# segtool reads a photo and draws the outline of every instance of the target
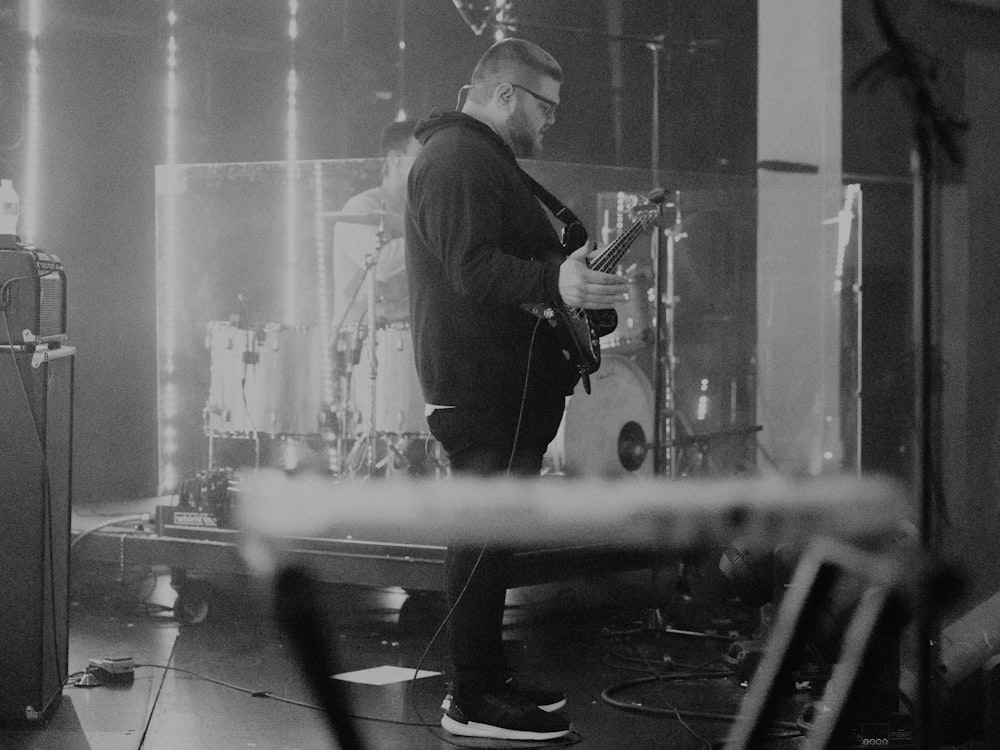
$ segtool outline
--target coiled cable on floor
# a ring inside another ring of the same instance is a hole
[[[707,740],[692,729],[685,719],[709,721],[733,722],[737,718],[734,714],[700,711],[681,710],[669,704],[665,707],[641,705],[613,697],[618,693],[639,686],[653,683],[678,682],[699,678],[704,679],[717,679],[731,676],[731,674],[714,672],[696,672],[688,671],[674,674],[652,675],[621,682],[604,689],[601,694],[602,702],[624,711],[648,715],[667,716],[674,718],[682,724],[686,730],[699,740],[710,750],[717,744]],[[802,732],[796,722],[774,721],[770,724],[776,728],[794,732],[797,737]]]

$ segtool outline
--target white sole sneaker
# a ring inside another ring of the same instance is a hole
[[[511,729],[473,722],[459,722],[444,714],[441,720],[441,726],[450,733],[461,736],[478,737],[498,739],[535,741],[555,739],[565,736],[571,731],[571,727],[564,730],[549,732],[542,732]]]
[[[563,699],[555,703],[544,705],[538,705],[537,708],[542,711],[551,713],[565,707],[567,703],[566,699]]]

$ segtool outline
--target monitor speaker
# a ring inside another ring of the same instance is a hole
[[[42,721],[57,706],[68,671],[68,625],[73,373],[75,349],[71,347],[29,350],[0,346],[0,550],[0,576],[3,604],[0,610],[0,722]]]

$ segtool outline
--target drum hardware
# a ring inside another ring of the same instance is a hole
[[[692,434],[676,438],[663,446],[665,450],[693,446],[697,452],[697,459],[694,463],[689,475],[704,475],[708,473],[708,454],[711,443],[717,440],[737,436],[745,436],[755,434],[763,429],[762,425],[752,425],[706,433]],[[620,430],[618,440],[618,451],[621,462],[629,471],[634,471],[629,465],[640,466],[650,451],[655,450],[655,444],[645,442],[645,435],[640,426],[634,422],[628,422]]]
[[[395,327],[378,327],[376,315],[376,268],[379,255],[389,241],[385,221],[391,214],[382,209],[364,217],[333,214],[338,220],[377,225],[376,242],[365,255],[365,272],[361,283],[367,290],[366,323],[357,327],[347,373],[345,397],[348,401],[353,394],[362,401],[362,414],[367,427],[354,444],[347,457],[344,472],[349,475],[362,474],[370,478],[383,472],[390,473],[394,470],[406,470],[409,460],[397,444],[399,434],[379,430],[380,404],[388,401],[390,395],[388,390],[381,394],[379,386],[385,379],[380,380],[379,346],[382,341],[389,341],[389,332],[399,330]],[[367,342],[368,375],[365,389],[354,394],[353,366],[360,363],[362,350]],[[386,347],[386,358],[392,357],[392,347]],[[400,416],[398,427],[403,427],[404,418]],[[351,410],[349,405],[344,408],[345,414]],[[384,428],[391,425],[380,425]]]
[[[334,221],[372,226],[384,227],[384,220],[387,218],[402,218],[397,214],[383,210],[376,210],[366,214],[354,214],[346,212],[334,211],[321,213],[320,216]]]
[[[655,334],[653,344],[654,404],[655,426],[653,433],[653,473],[659,475],[677,476],[677,456],[675,448],[676,426],[674,422],[676,358],[675,351],[675,305],[676,301],[674,272],[675,258],[675,243],[687,237],[683,227],[679,189],[673,203],[675,213],[673,226],[653,233],[652,244],[654,279],[654,326]],[[667,238],[665,248],[660,240],[661,233]]]
[[[623,467],[630,472],[636,471],[642,464],[646,458],[646,454],[651,444],[647,443],[645,432],[637,422],[627,421],[620,430],[618,438],[618,456]]]

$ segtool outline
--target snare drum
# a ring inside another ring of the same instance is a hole
[[[376,329],[375,336],[377,363],[374,416],[376,431],[407,435],[429,435],[429,428],[424,414],[425,403],[417,375],[412,345],[411,331],[408,324],[399,323]],[[362,354],[359,364],[354,367],[351,385],[354,403],[359,413],[356,428],[358,432],[368,432],[371,412],[371,381],[369,361],[370,338]]]
[[[211,371],[209,396],[205,411],[205,428],[208,433],[219,435],[310,435],[319,433],[323,406],[323,349],[321,332],[315,327],[287,327],[272,323],[243,329],[223,321],[212,321],[208,326],[206,345],[210,351]]]
[[[604,353],[599,371],[591,375],[592,393],[588,395],[580,384],[569,399],[560,432],[549,448],[549,456],[555,466],[569,475],[609,477],[631,473],[638,476],[650,476],[653,468],[652,452],[645,448],[653,440],[654,394],[649,380],[639,367],[625,356]]]

